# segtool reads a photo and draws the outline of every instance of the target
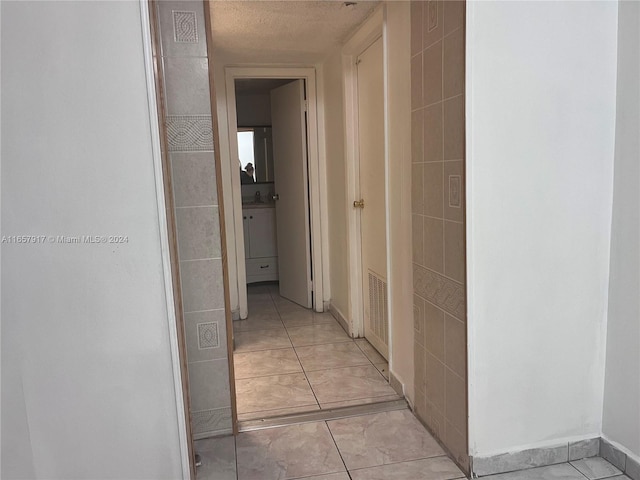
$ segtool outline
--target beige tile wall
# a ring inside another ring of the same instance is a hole
[[[216,183],[207,50],[203,1],[162,1],[157,3],[161,42],[161,57],[156,59],[164,80],[166,107],[166,122],[176,213],[178,249],[185,323],[193,433],[197,439],[232,432],[229,369],[227,352],[219,210]]]
[[[460,465],[468,471],[466,351],[464,170],[464,29],[465,1],[411,1],[412,149],[412,205],[414,296],[416,412],[455,457]]]

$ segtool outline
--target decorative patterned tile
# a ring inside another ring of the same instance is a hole
[[[221,431],[231,429],[231,408],[220,408],[218,409],[214,409],[191,412],[192,426],[194,435]]]
[[[188,362],[191,363],[202,361],[218,359],[227,359],[228,353],[226,339],[226,315],[224,309],[195,312],[185,313],[184,317],[185,323],[185,331]],[[212,341],[211,346],[205,348],[201,348],[204,338],[201,341],[198,325],[202,324],[207,325],[213,323],[217,324],[217,346],[213,346],[213,338],[210,338],[208,333],[203,331],[204,336],[208,338]]]
[[[418,265],[414,264],[413,273],[414,291],[423,298],[433,303],[457,318],[464,321],[466,312],[465,299],[465,290],[463,285],[450,279]]]
[[[198,348],[201,349],[217,348],[219,345],[219,341],[218,322],[212,322],[210,323],[201,323],[197,325],[198,335]]]
[[[213,134],[211,117],[206,115],[174,115],[172,116],[167,116],[167,134],[169,151],[206,151],[213,150]]]
[[[196,12],[190,11],[173,11],[174,41],[178,43],[198,43],[198,36]]]

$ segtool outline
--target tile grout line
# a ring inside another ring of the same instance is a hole
[[[235,469],[236,479],[238,479],[239,474],[238,455],[238,451],[237,442],[239,435],[239,434],[234,436],[234,444],[235,464]],[[197,473],[196,475],[196,480],[197,480]]]
[[[305,379],[310,390],[313,395],[317,405],[320,410],[320,403],[315,392],[303,367],[298,354],[292,341],[288,330],[285,324],[285,331],[294,351],[297,360],[299,365],[302,370]],[[282,317],[277,305],[275,305],[277,311],[279,317],[282,322]],[[275,301],[273,300],[273,296],[270,291],[271,297],[275,304]]]
[[[345,460],[336,441],[332,431],[330,427],[329,428],[328,420],[325,420],[324,422],[327,429],[335,446],[341,460],[344,466],[346,472],[350,480],[352,480],[352,477],[350,472],[348,468],[347,467]]]
[[[316,402],[316,407],[320,410],[324,410],[309,379],[308,373],[342,369],[343,368],[368,367],[372,366],[386,384],[390,384],[380,370],[365,351],[354,338],[349,338],[343,342],[337,341],[296,346],[291,339],[289,329],[308,326],[307,325],[288,327],[282,319],[282,315],[272,292],[268,292],[268,294],[280,321],[283,325],[291,346],[276,348],[266,348],[258,350],[251,350],[244,352],[236,352],[240,354],[247,353],[265,352],[272,350],[283,350],[293,348],[298,364],[302,371],[301,372],[275,373],[264,375],[259,375],[254,377],[236,378],[236,380],[247,380],[277,376],[286,375],[297,375],[303,373]],[[326,368],[307,371],[302,364],[297,349],[300,348],[336,344],[346,344],[350,342],[355,345],[357,349],[364,357],[367,363],[359,365],[355,365]],[[382,397],[387,395],[373,397],[371,396],[345,400],[348,401],[368,400]],[[244,332],[259,331],[267,331],[275,329],[261,329],[257,330],[248,330]],[[274,411],[272,410],[261,410],[249,413],[265,412]],[[335,323],[331,322],[325,325],[332,325]],[[268,301],[264,299],[265,305]],[[314,325],[322,325],[320,324],[311,324]],[[365,343],[367,339],[363,339]]]

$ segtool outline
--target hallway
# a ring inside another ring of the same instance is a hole
[[[198,470],[197,480],[266,480],[287,479],[332,480],[414,479],[422,478],[445,480],[464,478],[463,474],[445,454],[443,450],[408,409],[400,410],[320,422],[307,423],[241,433],[235,438],[230,436],[199,441],[195,445],[202,458],[203,464]]]
[[[235,340],[234,363],[238,413],[239,421],[303,412],[392,400],[400,398],[388,384],[388,363],[365,339],[351,339],[330,313],[317,313],[299,306],[279,296],[277,284],[250,285],[248,289],[249,319],[234,322],[234,336]]]
[[[278,479],[333,480],[451,480],[465,478],[464,474],[446,455],[440,446],[408,409],[398,410],[326,421],[299,424],[240,433],[237,437],[229,436],[196,441],[196,451],[201,455],[202,463],[197,472],[197,480],[274,480]],[[631,480],[615,467],[600,457],[591,457],[572,462],[484,477],[488,480]]]

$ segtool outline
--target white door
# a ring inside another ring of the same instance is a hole
[[[276,215],[279,281],[280,295],[307,308],[312,308],[310,253],[310,239],[307,158],[307,142],[304,80],[296,80],[271,91],[272,138],[273,146],[275,189],[278,199],[276,203]]]
[[[358,81],[358,134],[360,191],[364,206],[360,211],[363,294],[364,330],[365,338],[388,360],[388,325],[386,233],[385,188],[385,150],[383,45],[381,37],[358,57],[357,71]]]

